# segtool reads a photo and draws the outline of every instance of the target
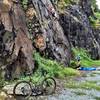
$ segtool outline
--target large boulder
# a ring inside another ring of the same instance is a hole
[[[17,76],[17,77],[26,71],[31,72],[33,71],[34,67],[34,63],[32,55],[33,53],[33,49],[32,42],[29,38],[29,33],[27,28],[26,23],[25,15],[20,3],[19,4],[20,0],[4,0],[0,1],[0,68],[4,70],[5,70],[5,75],[3,75],[7,78],[11,78],[10,79]]]

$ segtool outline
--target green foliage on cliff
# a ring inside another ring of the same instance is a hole
[[[79,75],[79,72],[78,71],[71,68],[67,68],[64,66],[60,64],[55,61],[54,61],[47,59],[44,58],[39,55],[39,53],[35,53],[34,56],[35,61],[38,63],[38,68],[37,72],[42,68],[46,70],[47,70],[49,75],[57,78],[65,78],[67,76]]]
[[[68,68],[62,65],[55,61],[54,61],[41,57],[39,53],[35,53],[34,56],[34,60],[35,60],[37,64],[36,64],[35,68],[37,68],[32,76],[32,79],[33,83],[37,83],[38,81],[42,81],[43,76],[42,78],[41,74],[42,76],[41,69],[47,70],[46,71],[48,72],[47,76],[49,76],[57,78],[64,79],[69,76],[73,76],[80,75],[79,71],[76,70],[72,68]],[[9,82],[6,82],[0,75],[0,88],[2,88],[5,84],[9,84],[16,83],[16,80],[15,81],[13,80]],[[28,81],[29,80],[29,76],[26,76],[26,78],[23,74],[17,81],[20,80],[27,80]]]
[[[92,10],[93,8],[94,12],[99,12],[100,10],[99,11],[98,7],[96,3],[96,0],[91,0]]]
[[[64,0],[66,4],[71,4],[71,1],[69,0]]]
[[[0,89],[4,86],[5,82],[1,74],[1,70],[0,72]]]
[[[91,4],[93,9],[96,9],[97,8],[96,1],[97,0],[91,0]]]
[[[91,16],[89,18],[90,22],[93,27],[96,27],[97,20],[95,19]]]
[[[96,17],[100,22],[100,12],[96,12],[94,13]]]
[[[95,19],[93,16],[90,16],[89,18],[90,22],[93,27],[96,28],[100,28],[100,12],[94,12]]]
[[[26,10],[28,5],[26,4],[28,4],[28,0],[21,0],[22,5],[25,10]]]
[[[100,61],[98,60],[92,60],[91,57],[87,51],[87,50],[80,48],[73,48],[72,50],[74,54],[74,56],[80,55],[81,59],[81,65],[85,67],[86,66],[87,67],[100,66]],[[74,62],[75,62],[75,61],[74,60]]]
[[[58,4],[58,8],[60,12],[63,12],[65,7],[71,5],[71,4],[75,4],[78,3],[79,0],[59,0]]]
[[[99,28],[100,27],[100,10],[98,8],[97,4],[96,4],[96,0],[91,0],[91,6],[92,6],[92,9],[94,13],[94,16],[91,16],[89,18],[91,24],[94,28]],[[95,16],[95,17],[94,17]]]

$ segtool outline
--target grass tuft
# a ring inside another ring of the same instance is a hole
[[[87,67],[91,67],[96,66],[94,67],[99,66],[100,66],[100,60],[92,60],[89,54],[85,49],[79,48],[73,48],[72,50],[74,54],[74,56],[80,55],[81,59],[81,65],[85,67],[86,66]],[[73,60],[72,62],[71,60],[71,65],[74,66],[75,66],[75,60]]]
[[[97,85],[96,82],[87,81],[87,82],[78,83],[74,81],[67,83],[66,86],[68,88],[75,88],[88,89],[94,89],[100,91],[100,86]]]
[[[76,70],[71,68],[68,68],[59,63],[55,61],[54,61],[41,57],[39,53],[35,53],[34,56],[35,61],[38,63],[38,70],[37,71],[39,71],[39,69],[43,68],[43,69],[47,70],[49,75],[57,78],[64,78],[68,76],[80,75],[78,74],[80,73]]]
[[[73,93],[76,93],[74,94],[81,96],[86,95],[86,93],[78,91]]]

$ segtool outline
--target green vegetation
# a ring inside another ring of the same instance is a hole
[[[63,12],[62,10],[67,6],[69,6],[69,5],[77,3],[79,0],[59,0],[58,5],[59,10]]]
[[[95,12],[95,14],[94,12],[95,18],[91,16],[89,18],[91,25],[95,28],[99,28],[100,26],[100,13],[99,12]]]
[[[92,4],[92,9],[94,13],[94,16],[91,16],[89,18],[91,24],[94,28],[99,28],[100,27],[100,10],[98,8],[97,4],[96,4],[96,0],[91,0],[91,4]],[[95,17],[94,17],[95,16]]]
[[[95,77],[95,74],[93,73],[90,74],[91,77]]]
[[[79,96],[86,95],[86,93],[79,91],[75,92],[73,92],[77,95],[81,95]]]
[[[100,21],[100,12],[94,12],[95,15],[98,20]]]
[[[24,9],[26,10],[28,6],[28,0],[22,0],[21,2]]]
[[[93,10],[97,9],[96,0],[91,0],[91,2]]]
[[[60,0],[59,1],[57,5],[58,9],[60,13],[64,13],[64,9],[66,5],[65,1],[63,0],[64,1]]]
[[[80,75],[79,74],[79,72],[78,71],[71,68],[67,68],[64,66],[60,64],[55,61],[54,61],[47,59],[44,58],[39,55],[39,53],[35,53],[34,56],[35,61],[38,63],[38,68],[37,72],[42,68],[48,71],[48,75],[58,78],[64,78],[68,76]]]
[[[0,89],[4,86],[5,82],[3,78],[2,78],[0,74]]]
[[[93,72],[93,74],[97,74],[100,75],[100,71],[95,71],[97,72]]]
[[[94,17],[90,16],[89,19],[91,24],[95,29],[96,27],[97,21]]]
[[[98,12],[94,12],[95,17],[97,18],[95,22],[95,26],[96,28],[100,28],[100,11]]]
[[[96,3],[96,0],[91,0],[91,2],[92,8],[94,12],[99,12],[100,10],[99,11],[98,7]]]
[[[96,100],[100,100],[100,97],[96,97],[95,95],[94,99]]]
[[[71,4],[71,1],[69,0],[64,0],[64,1],[67,5]]]
[[[94,82],[90,82],[92,81],[88,82],[90,81],[79,83],[78,83],[74,81],[70,81],[69,84],[67,81],[66,87],[69,88],[77,88],[88,89],[92,89],[99,90],[100,92],[100,86],[99,86]]]
[[[36,63],[36,68],[37,68],[32,76],[31,76],[33,83],[41,82],[43,79],[42,75],[41,77],[42,74],[41,69],[43,69],[47,71],[48,72],[47,76],[56,77],[54,78],[59,78],[63,79],[69,76],[73,76],[81,74],[79,73],[80,72],[76,70],[71,68],[67,68],[64,66],[60,64],[55,61],[49,60],[50,59],[46,59],[42,57],[41,57],[39,53],[34,53],[34,58],[37,64]],[[2,87],[6,84],[11,84],[17,82],[13,80],[9,82],[4,81],[0,76],[0,81],[1,79],[0,83],[0,87]],[[19,79],[20,80],[29,80],[29,76],[26,76],[26,78],[23,74]]]
[[[92,60],[90,55],[89,54],[85,49],[79,48],[73,48],[72,50],[74,54],[75,58],[77,55],[80,55],[81,59],[81,65],[85,67],[86,66],[87,67],[100,66],[100,60]],[[73,68],[76,64],[75,65],[75,60],[74,60],[72,62],[71,60],[71,65]]]

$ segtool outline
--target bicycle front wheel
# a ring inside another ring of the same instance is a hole
[[[56,82],[54,78],[50,77],[46,78],[45,78],[42,83],[42,86],[44,94],[53,94],[55,92],[56,88]]]
[[[21,96],[23,96],[27,99],[32,93],[32,88],[30,83],[26,81],[21,81],[17,83],[16,83],[14,87],[13,92],[14,97]]]

